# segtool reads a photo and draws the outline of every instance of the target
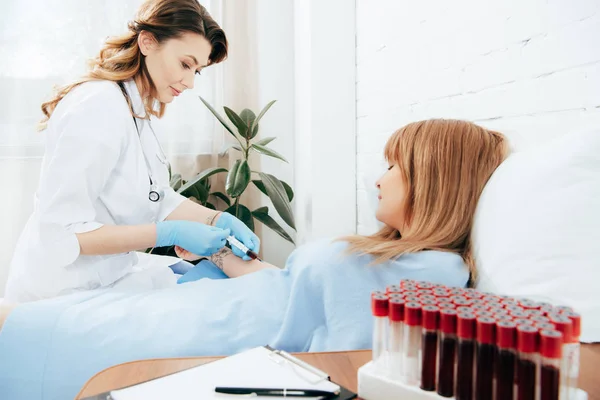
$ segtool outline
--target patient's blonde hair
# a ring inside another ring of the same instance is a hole
[[[407,187],[405,210],[406,226],[401,233],[388,225],[372,236],[353,236],[340,239],[350,243],[349,252],[373,255],[377,263],[398,257],[403,254],[427,250],[451,251],[461,255],[469,267],[472,279],[476,278],[476,270],[473,258],[470,236],[475,209],[484,186],[494,171],[508,155],[508,145],[505,136],[466,121],[434,119],[408,124],[394,133],[385,146],[385,157],[391,165],[397,165],[400,169]]]

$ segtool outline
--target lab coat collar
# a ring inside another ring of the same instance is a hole
[[[135,81],[132,79],[128,79],[130,80],[124,81],[124,85],[127,92],[131,100],[132,105],[134,113],[141,118],[145,118],[146,114],[143,102]]]

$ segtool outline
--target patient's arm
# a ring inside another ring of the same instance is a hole
[[[266,262],[255,260],[245,261],[234,255],[230,249],[225,246],[223,249],[207,258],[221,269],[225,274],[231,278],[237,277],[263,269],[268,268],[278,268]],[[176,245],[175,250],[177,255],[181,258],[190,261],[194,261],[200,259],[201,257],[195,255],[177,246]]]

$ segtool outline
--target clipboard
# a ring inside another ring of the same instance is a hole
[[[355,399],[357,394],[333,382],[326,373],[286,352],[274,349],[268,346],[261,346],[212,362],[137,384],[88,397],[82,400],[150,400],[169,399],[178,400],[199,399],[244,400],[249,395],[230,395],[217,393],[213,390],[218,386],[262,388],[266,387],[288,389],[316,389],[339,392],[337,394],[326,399],[345,400]],[[296,399],[323,399],[326,397],[292,397]],[[277,399],[285,397],[273,397],[253,396],[253,398]]]

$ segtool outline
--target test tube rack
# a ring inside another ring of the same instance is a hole
[[[395,400],[399,399],[406,400],[448,400],[449,398],[443,397],[434,392],[425,391],[416,386],[408,385],[401,381],[393,380],[382,374],[374,365],[372,360],[358,369],[358,396],[365,400]],[[587,400],[588,398],[586,391],[578,389],[575,400]]]

